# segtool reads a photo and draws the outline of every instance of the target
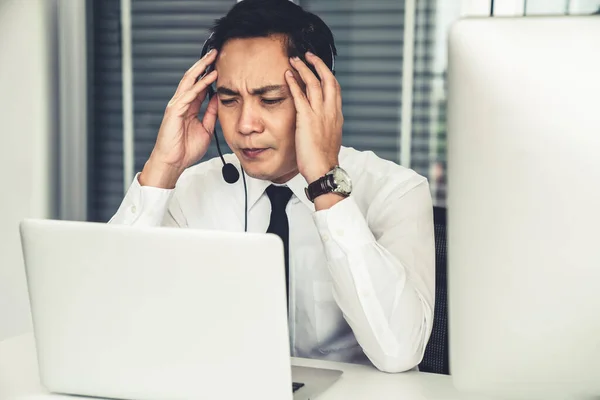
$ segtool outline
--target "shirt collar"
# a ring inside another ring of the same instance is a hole
[[[252,208],[263,194],[268,186],[272,185],[272,182],[253,178],[249,176],[244,172],[246,178],[248,194],[248,210],[252,209]],[[315,210],[315,206],[307,197],[304,190],[308,184],[302,175],[299,173],[286,183],[284,184],[289,187],[297,198],[310,210],[314,212]]]

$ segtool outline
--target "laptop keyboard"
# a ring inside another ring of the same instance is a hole
[[[295,392],[304,386],[304,384],[303,383],[293,382],[292,384],[293,392]]]

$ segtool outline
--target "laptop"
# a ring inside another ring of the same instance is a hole
[[[287,319],[285,274],[283,246],[279,237],[269,234],[235,233],[169,228],[140,228],[93,223],[44,220],[24,220],[20,228],[38,356],[41,383],[51,392],[109,398],[138,400],[218,398],[309,399],[323,392],[341,376],[341,371],[291,366]]]

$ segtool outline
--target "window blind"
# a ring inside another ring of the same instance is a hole
[[[173,95],[184,73],[199,59],[204,41],[207,39],[209,30],[215,20],[223,16],[235,4],[235,0],[132,0],[132,35],[134,107],[135,171],[140,171],[152,151],[167,103]],[[218,156],[214,140],[203,160]],[[223,151],[229,152],[226,143],[222,139]],[[199,115],[204,116],[206,101]],[[222,129],[218,126],[219,134]]]
[[[417,1],[415,20],[413,88],[412,138],[411,159],[411,167],[421,174],[427,176],[433,155],[430,151],[430,140],[435,128],[435,123],[432,119],[433,108],[432,99],[432,83],[434,76],[433,64],[435,56],[433,42],[435,38],[435,2],[430,0]]]
[[[437,0],[420,0],[416,2],[413,65],[413,95],[411,131],[412,136],[411,147],[411,168],[420,174],[429,178],[434,204],[442,207],[445,203],[445,144],[446,140],[445,125],[445,95],[441,101],[439,90],[435,92],[436,86],[443,86],[445,78],[435,71],[436,51],[436,32],[437,24],[436,6]],[[443,172],[438,172],[439,168]]]
[[[123,135],[122,104],[121,55],[120,0],[88,1],[91,11],[89,18],[89,62],[88,71],[90,71],[89,100],[89,149],[88,154],[89,172],[88,221],[107,221],[116,211],[123,197]]]
[[[400,147],[400,132],[403,44],[404,2],[384,0],[356,1],[320,0],[301,0],[300,6],[320,16],[333,32],[338,52],[336,60],[336,76],[342,88],[344,123],[343,144],[361,150],[371,150],[381,157],[399,163]]]
[[[166,105],[173,94],[184,72],[199,58],[203,43],[214,20],[224,15],[236,0],[131,0],[134,115],[134,130],[135,170],[140,172],[153,147]],[[91,9],[90,24],[90,69],[91,75],[90,100],[91,108],[89,160],[90,164],[88,220],[105,222],[115,213],[123,197],[123,126],[121,30],[120,0],[89,1]],[[205,158],[217,156],[216,148],[213,142]]]
[[[329,0],[300,0],[299,5],[318,15],[332,28],[338,51],[336,62],[336,76],[342,87],[345,122],[343,144],[361,150],[372,150],[382,158],[399,162],[402,84],[404,1],[374,0],[361,2]],[[135,170],[140,171],[152,150],[166,106],[183,74],[199,57],[202,45],[214,20],[224,15],[236,0],[131,0]],[[90,142],[90,220],[106,221],[115,213],[123,197],[123,147],[121,65],[120,0],[104,0],[92,3],[92,81],[91,100],[92,136]],[[429,163],[428,135],[432,135],[429,111],[432,105],[428,98],[429,63],[434,31],[434,0],[418,0],[417,5],[415,53],[412,155],[417,172],[427,175]],[[204,159],[218,156],[214,142]]]

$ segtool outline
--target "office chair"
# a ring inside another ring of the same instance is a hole
[[[447,248],[446,225],[446,208],[434,207],[434,221],[435,241],[436,263],[436,282],[433,330],[425,351],[424,357],[419,366],[419,371],[443,374],[449,374],[448,333],[447,304]]]

